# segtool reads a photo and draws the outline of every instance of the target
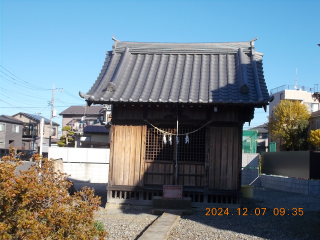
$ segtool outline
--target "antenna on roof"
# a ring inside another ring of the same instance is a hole
[[[298,89],[297,82],[298,81],[297,74],[297,67],[296,70],[296,77],[294,81],[296,82],[295,87],[295,89]]]

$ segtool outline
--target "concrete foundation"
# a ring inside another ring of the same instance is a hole
[[[152,200],[153,209],[191,209],[191,199],[190,197],[186,197],[181,199],[164,199],[163,197],[159,196],[155,196]]]

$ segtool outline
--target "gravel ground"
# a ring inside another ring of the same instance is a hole
[[[104,223],[106,231],[109,233],[106,239],[136,239],[141,236],[144,231],[160,216],[153,215],[149,213],[151,211],[140,209],[110,209],[106,210],[102,208],[96,215],[95,219],[100,221]]]
[[[282,192],[263,188],[254,188],[254,197],[251,199],[242,199],[240,216],[238,210],[229,210],[229,215],[224,214],[221,216],[206,216],[206,210],[197,212],[192,215],[182,216],[177,225],[171,230],[169,239],[272,239],[320,239],[320,196],[311,196],[300,194]],[[109,233],[107,239],[137,239],[142,233],[158,216],[150,215],[148,210],[136,209],[114,209],[106,210],[102,208],[96,215],[96,219],[102,221],[105,225],[106,229]],[[273,212],[274,208],[284,208],[286,211],[283,216],[275,216]],[[293,208],[302,208],[303,216],[293,216]],[[258,207],[261,211],[259,216],[255,216],[255,211]],[[247,208],[247,217],[242,214],[246,211],[242,208]],[[267,209],[262,216],[263,208]]]

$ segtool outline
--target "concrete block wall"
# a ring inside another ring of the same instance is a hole
[[[320,194],[320,180],[311,180],[301,179],[286,177],[279,176],[261,175],[260,178],[261,183],[261,187],[262,187],[283,191],[297,193],[309,195],[316,195]]]
[[[108,181],[109,165],[109,161],[110,149],[84,148],[62,148],[50,147],[48,155],[49,159],[51,158],[56,159],[63,159],[63,169],[66,174],[70,175],[70,179],[79,183],[84,183],[88,186],[89,183],[98,183],[107,185]]]
[[[71,176],[70,177],[70,178],[75,179],[81,181],[93,183],[108,183],[109,164],[101,164],[79,163],[70,163],[64,162],[63,164],[64,172]]]
[[[259,165],[259,154],[255,153],[243,153],[242,156],[242,168],[249,167],[258,167]]]

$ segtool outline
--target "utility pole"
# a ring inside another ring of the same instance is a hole
[[[51,140],[49,140],[51,143],[52,129],[52,121],[53,117],[54,105],[54,92],[55,90],[54,85],[53,83],[52,93],[51,108],[51,114],[50,123],[49,138]]]
[[[53,83],[52,94],[52,99],[50,105],[51,103],[51,114],[50,123],[49,138],[49,146],[51,146],[51,142],[52,130],[52,123],[54,111],[54,92],[57,90],[61,92],[63,91],[63,88],[59,88],[55,89],[55,87]]]

